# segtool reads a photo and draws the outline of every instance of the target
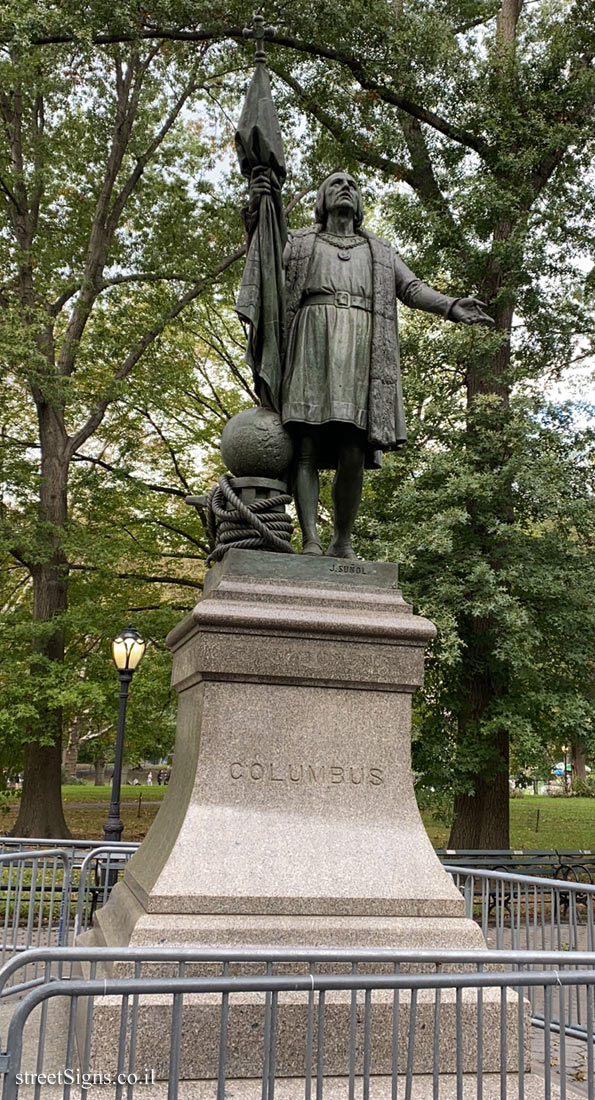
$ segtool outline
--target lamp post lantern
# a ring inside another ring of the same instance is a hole
[[[106,843],[120,842],[123,829],[123,823],[120,817],[120,798],[126,712],[129,686],[135,671],[144,655],[146,644],[139,632],[129,626],[122,631],[112,642],[112,656],[117,669],[120,682],[120,700],[110,807],[108,818],[103,827]]]

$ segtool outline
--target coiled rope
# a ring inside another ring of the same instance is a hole
[[[207,522],[210,541],[216,545],[207,559],[207,565],[221,560],[228,549],[267,549],[285,553],[293,553],[289,544],[293,530],[292,519],[284,512],[275,512],[274,508],[290,503],[292,497],[284,492],[272,497],[259,499],[247,506],[231,487],[229,476],[223,475],[207,498]],[[224,507],[227,501],[232,508]]]

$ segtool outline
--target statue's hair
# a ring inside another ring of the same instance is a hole
[[[326,189],[328,181],[338,173],[335,171],[325,178],[320,187],[317,193],[314,214],[315,222],[325,227],[327,220],[326,197]],[[363,206],[361,193],[358,186],[356,193],[357,197],[354,218],[354,226],[356,230],[360,228],[363,222]]]

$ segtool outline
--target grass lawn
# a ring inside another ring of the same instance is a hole
[[[96,786],[84,784],[85,785],[62,785],[62,795],[64,803],[89,803],[100,802],[109,803],[111,796],[111,784],[96,787]],[[151,786],[143,785],[136,786],[125,784],[121,786],[121,802],[138,802],[139,795],[142,795],[142,800],[155,801],[161,801],[165,793],[165,786],[160,786],[155,783]]]
[[[595,799],[524,795],[524,798],[510,799],[511,848],[534,850],[541,849],[575,850],[580,849],[595,849]],[[447,847],[449,828],[434,821],[431,814],[424,812],[423,817],[428,834],[435,847],[442,848]]]
[[[62,791],[66,821],[73,839],[103,840],[103,825],[107,818],[111,793],[111,784],[97,787],[91,785],[64,785]],[[155,784],[151,786],[144,785],[134,786],[126,784],[121,787],[121,817],[124,824],[123,841],[143,840],[160,806],[149,803],[160,803],[163,799],[166,788]],[[17,817],[17,804],[13,803],[0,818],[0,833],[8,833]]]
[[[510,800],[511,828],[511,847],[521,849],[595,849],[595,799],[524,795],[525,797]],[[62,787],[66,819],[73,837],[83,839],[103,839],[102,827],[107,817],[111,786],[76,785]],[[161,803],[166,787],[124,785],[121,792],[122,800],[123,840],[143,840],[160,807],[149,803]],[[433,820],[431,812],[423,812],[423,820],[434,847],[443,848],[447,846],[449,828]],[[0,819],[0,832],[7,833],[16,819],[17,807],[13,805]]]

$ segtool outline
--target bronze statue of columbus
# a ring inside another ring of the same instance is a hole
[[[362,195],[350,173],[339,171],[329,176],[318,190],[314,226],[289,233],[283,255],[286,338],[281,366],[280,400],[272,401],[266,382],[258,387],[262,403],[278,405],[282,421],[294,438],[295,454],[292,486],[302,535],[302,554],[323,554],[317,527],[320,469],[336,469],[333,485],[334,533],[326,555],[353,559],[351,537],[361,498],[364,468],[379,468],[383,452],[395,450],[406,441],[399,359],[396,300],[456,323],[494,325],[479,301],[471,297],[453,298],[438,292],[418,279],[391,245],[363,229]],[[271,194],[270,173],[256,172],[250,184],[251,210],[255,216],[262,196]]]
[[[315,206],[315,225],[288,234],[281,196],[286,170],[282,138],[265,62],[264,40],[271,31],[260,13],[243,33],[255,41],[255,67],[235,136],[240,169],[250,184],[250,203],[245,215],[249,241],[243,278],[236,305],[237,314],[249,325],[246,359],[252,369],[260,403],[277,412],[294,441],[292,488],[302,534],[302,554],[321,555],[323,551],[317,530],[320,469],[336,469],[333,485],[334,530],[327,556],[355,558],[350,540],[361,498],[364,468],[379,468],[383,453],[399,448],[406,439],[399,359],[396,300],[454,322],[493,325],[481,302],[471,297],[453,298],[440,293],[418,279],[391,245],[363,229],[362,195],[349,172],[335,171],[320,185]]]

